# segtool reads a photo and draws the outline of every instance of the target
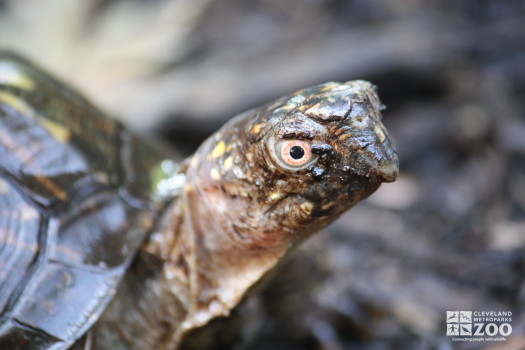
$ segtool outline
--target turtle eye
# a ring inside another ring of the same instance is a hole
[[[294,168],[299,168],[308,163],[312,160],[312,156],[311,147],[310,143],[300,140],[289,140],[280,142],[278,146],[279,148],[276,153],[278,154],[280,159],[286,166]]]

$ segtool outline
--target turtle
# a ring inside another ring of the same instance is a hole
[[[186,335],[219,317],[227,316],[249,290],[293,248],[375,191],[381,183],[394,181],[399,173],[398,157],[381,119],[383,108],[374,85],[365,81],[330,82],[303,89],[238,115],[213,134],[188,158],[180,161],[168,150],[130,131],[96,107],[75,90],[24,58],[8,51],[0,51],[0,349],[35,350],[54,349],[177,349]]]

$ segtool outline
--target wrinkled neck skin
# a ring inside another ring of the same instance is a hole
[[[376,190],[382,182],[394,180],[397,175],[397,158],[380,120],[379,101],[370,83],[359,82],[331,83],[301,91],[261,108],[247,112],[235,118],[207,140],[182,168],[186,176],[186,184],[168,210],[158,230],[145,245],[135,265],[126,276],[117,296],[95,328],[93,341],[115,349],[176,349],[185,334],[217,317],[226,315],[239,303],[246,291],[280,260],[289,250]],[[306,141],[312,148],[311,161],[301,168],[282,167],[275,150],[290,139]]]

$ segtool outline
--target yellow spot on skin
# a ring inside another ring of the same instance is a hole
[[[229,144],[226,148],[226,152],[230,152],[233,148],[232,144]]]
[[[353,135],[350,133],[346,133],[342,135],[339,139],[340,141],[344,141],[351,137]]]
[[[264,125],[264,123],[260,123],[262,124],[255,124],[252,128],[251,132],[254,134],[258,134],[261,130]]]
[[[296,107],[294,104],[287,104],[283,106],[279,109],[284,110],[290,110]]]
[[[190,165],[192,167],[196,167],[199,161],[199,158],[197,154],[193,156],[191,160]]]
[[[219,172],[216,168],[212,168],[210,172],[210,175],[213,180],[220,180],[221,178],[221,176]]]
[[[216,159],[220,157],[224,154],[225,150],[225,145],[224,141],[221,140],[215,147],[210,154],[210,158],[212,159]]]
[[[377,135],[379,139],[380,143],[383,143],[386,138],[385,132],[382,129],[379,125],[376,125],[375,128],[375,132]]]
[[[313,203],[311,202],[302,202],[300,206],[301,210],[308,215],[310,215],[311,214],[314,207]]]
[[[3,195],[8,193],[9,191],[9,185],[5,180],[1,179],[0,180],[0,195]]]
[[[24,90],[29,91],[33,90],[35,86],[35,82],[30,78],[22,73],[15,65],[9,62],[2,62],[0,65],[0,83],[6,85],[18,88]]]
[[[312,106],[304,111],[305,114],[308,115],[319,115],[320,113],[319,109],[321,104],[317,103]]]
[[[271,193],[269,197],[268,196],[269,200],[273,201],[278,199],[281,198],[282,194],[279,192],[275,192]]]
[[[230,170],[232,168],[233,164],[233,156],[230,156],[224,160],[224,166],[225,170]]]
[[[41,122],[42,124],[54,138],[61,142],[66,143],[71,139],[72,135],[70,131],[65,127],[48,119],[42,119]]]
[[[324,92],[331,90],[336,87],[340,86],[340,84],[333,83],[335,84],[331,84],[324,87],[319,91]]]
[[[334,206],[335,203],[334,202],[330,202],[326,204],[321,207],[321,210],[327,210]]]

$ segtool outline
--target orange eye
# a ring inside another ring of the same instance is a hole
[[[280,152],[280,156],[283,162],[290,166],[295,167],[299,167],[309,162],[312,156],[310,144],[306,142],[298,140],[292,140],[283,142]]]

